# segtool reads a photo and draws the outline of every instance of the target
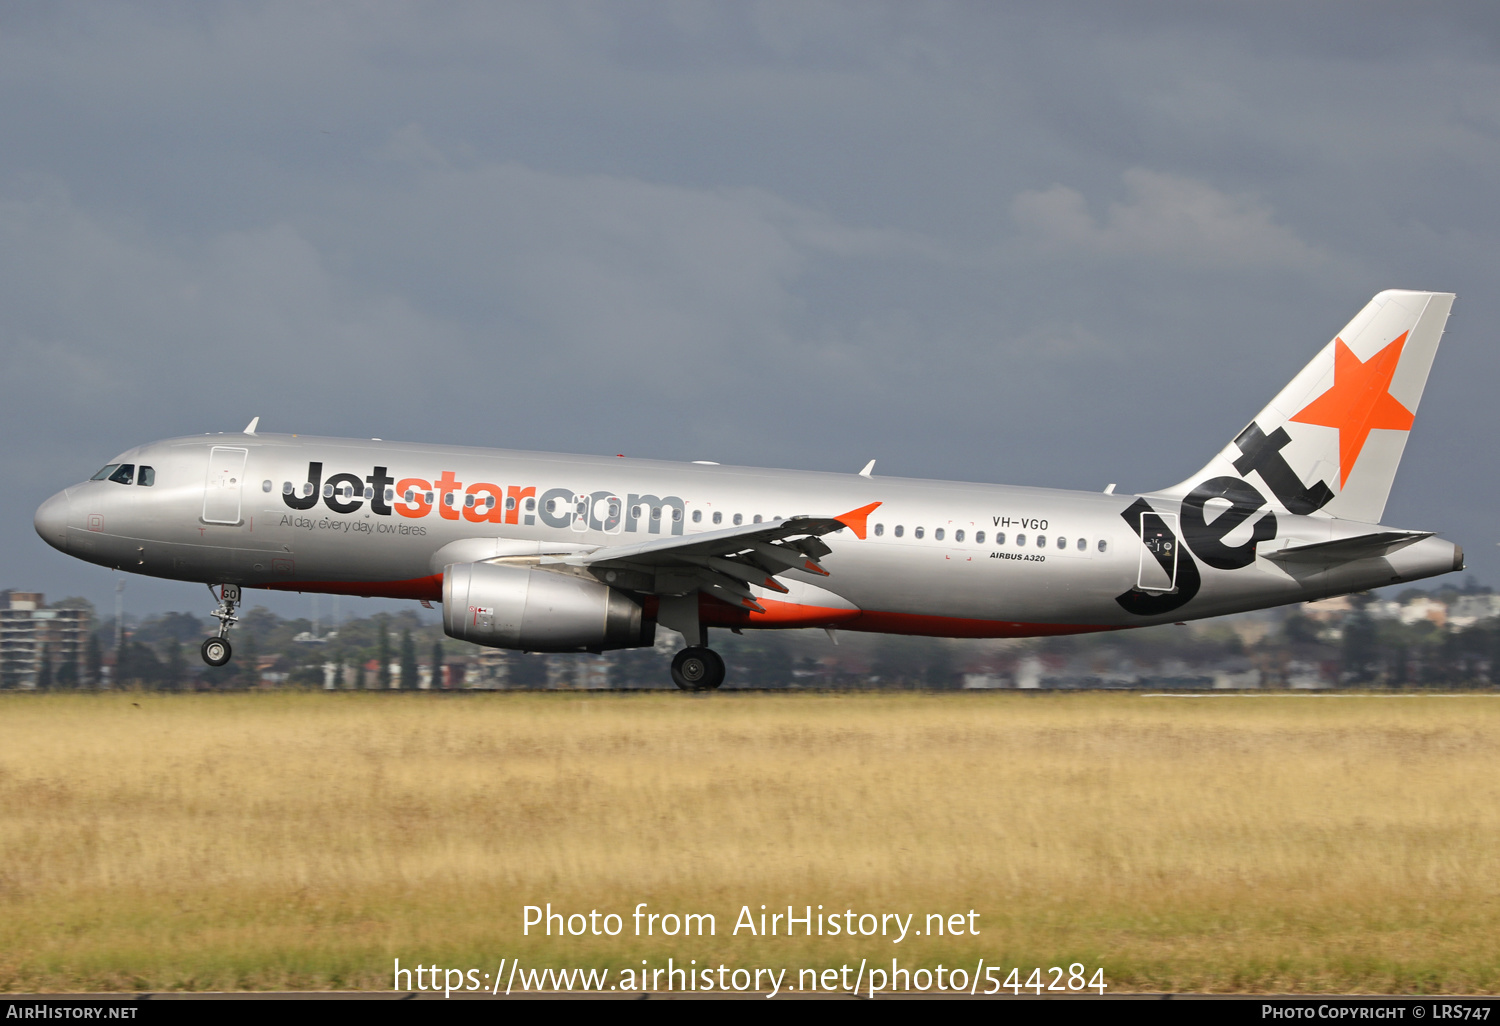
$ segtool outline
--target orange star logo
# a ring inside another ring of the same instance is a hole
[[[1335,341],[1335,384],[1292,417],[1290,421],[1336,428],[1339,433],[1340,488],[1344,486],[1372,429],[1410,430],[1415,415],[1389,394],[1388,390],[1409,333],[1404,333],[1366,361],[1362,363],[1339,337]]]

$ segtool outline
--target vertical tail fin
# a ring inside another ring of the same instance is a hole
[[[1380,293],[1287,385],[1221,453],[1195,475],[1159,494],[1179,498],[1195,491],[1226,497],[1247,485],[1265,492],[1268,504],[1299,516],[1314,513],[1371,523],[1380,520],[1455,295],[1448,293],[1391,290]]]

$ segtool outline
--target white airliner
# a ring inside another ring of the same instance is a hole
[[[1104,631],[1194,619],[1352,592],[1463,569],[1462,549],[1430,532],[1387,528],[1379,522],[1452,302],[1452,294],[1388,290],[1375,297],[1207,466],[1175,486],[1137,496],[892,478],[870,472],[839,474],[259,433],[256,419],[242,433],[176,438],[129,449],[88,480],[47,499],[34,516],[40,537],[63,552],[106,567],[216,586],[218,634],[204,641],[203,658],[220,666],[232,655],[227,635],[244,587],[441,601],[447,634],[481,645],[538,652],[598,651],[651,645],[658,625],[680,632],[691,642],[672,663],[673,682],[688,690],[714,689],[724,681],[724,661],[708,647],[708,629],[820,628],[947,637],[998,638]]]

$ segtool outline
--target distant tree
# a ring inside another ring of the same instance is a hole
[[[507,663],[508,667],[507,681],[512,685],[518,687],[545,687],[548,681],[546,660],[544,656],[518,653],[508,653]]]
[[[1390,667],[1388,675],[1389,683],[1395,687],[1405,687],[1408,682],[1408,670],[1409,654],[1407,646],[1403,643],[1398,643],[1391,647],[1390,656]]]
[[[129,680],[133,683],[147,687],[159,687],[164,677],[165,669],[150,648],[140,641],[129,640],[122,647],[125,652],[125,660],[129,670]]]
[[[344,671],[346,663],[346,656],[341,642],[334,650],[330,657],[329,661],[333,663],[334,667],[333,685],[335,690],[344,687]]]
[[[1372,677],[1372,670],[1378,654],[1375,623],[1361,606],[1345,618],[1343,629],[1343,676],[1346,681],[1354,683],[1368,682]]]
[[[926,669],[914,647],[910,638],[896,635],[881,635],[876,643],[872,668],[882,688],[912,687],[918,682]]]
[[[1286,642],[1292,644],[1308,644],[1317,642],[1317,626],[1311,619],[1299,612],[1294,611],[1287,616],[1282,625],[1282,631]]]
[[[879,676],[882,687],[918,687],[949,688],[955,686],[956,672],[951,651],[947,643],[941,639],[899,636],[884,636],[876,647],[873,670]]]
[[[102,650],[97,632],[91,632],[88,639],[85,657],[85,671],[88,681],[93,687],[99,688],[101,680]]]
[[[1447,631],[1442,634],[1440,643],[1437,647],[1438,653],[1438,674],[1435,681],[1447,685],[1452,685],[1466,682],[1466,665],[1463,656],[1462,635],[1456,632]]]
[[[754,687],[786,687],[792,683],[793,659],[782,631],[754,631],[742,636],[729,635],[720,644],[724,658],[731,668],[732,679],[742,685]],[[660,672],[657,668],[657,679],[650,683],[660,683]]]
[[[78,688],[78,678],[76,658],[64,658],[57,663],[56,670],[56,686],[60,689],[67,689],[72,690]]]
[[[390,641],[386,615],[382,613],[378,620],[378,662],[376,680],[379,689],[386,690],[390,688],[391,681],[390,668]]]
[[[38,667],[35,680],[35,686],[37,690],[51,690],[53,686],[53,676],[49,646],[44,643],[38,646]]]
[[[959,682],[956,668],[953,660],[951,648],[944,639],[928,639],[927,654],[924,681],[927,687],[939,689],[949,689],[957,687]]]
[[[418,684],[418,674],[416,648],[412,633],[410,628],[403,628],[400,646],[400,678],[398,686],[404,688],[416,688]]]
[[[431,687],[436,689],[444,686],[443,676],[445,659],[441,637],[434,640],[432,652],[432,676]]]
[[[122,632],[120,642],[116,649],[116,653],[114,673],[114,683],[116,687],[123,687],[132,678],[133,669],[130,665],[128,635]]]
[[[182,643],[175,637],[168,642],[164,682],[169,690],[178,691],[183,690],[185,672]]]
[[[260,674],[258,665],[259,651],[257,636],[254,632],[246,632],[235,660],[238,664],[239,674],[241,678],[241,686],[251,688],[258,687],[260,683]]]

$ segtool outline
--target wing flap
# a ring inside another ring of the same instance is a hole
[[[681,594],[684,579],[690,580],[697,589],[735,605],[763,611],[750,588],[754,586],[785,594],[789,589],[775,577],[793,570],[831,576],[818,559],[834,551],[821,537],[847,528],[860,538],[865,538],[868,516],[881,503],[875,503],[836,517],[797,516],[768,523],[750,524],[699,534],[669,537],[582,553],[543,557],[541,562],[567,565],[593,571],[613,569],[648,573],[659,583],[650,590],[662,594]]]

